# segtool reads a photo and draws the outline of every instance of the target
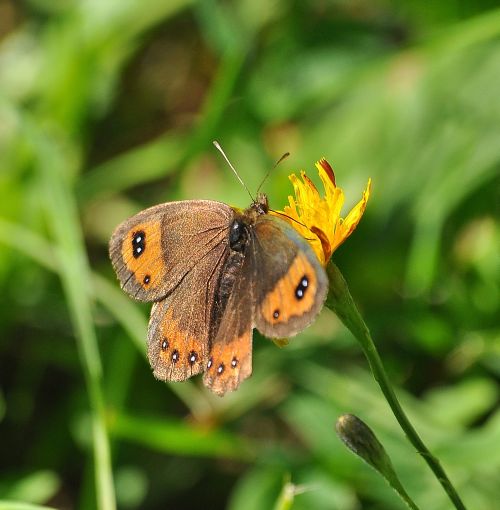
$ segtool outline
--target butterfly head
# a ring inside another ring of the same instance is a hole
[[[269,207],[267,195],[263,193],[259,193],[248,208],[243,211],[243,217],[245,218],[245,222],[250,225],[254,224],[259,216],[269,213]]]
[[[268,199],[267,195],[263,193],[259,193],[256,198],[253,202],[249,209],[253,210],[257,215],[267,214],[269,211],[269,206]]]

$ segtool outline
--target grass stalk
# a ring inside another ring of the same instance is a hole
[[[90,292],[90,271],[75,202],[66,177],[67,173],[64,160],[55,146],[42,136],[36,136],[37,161],[40,172],[44,203],[49,225],[51,229],[58,255],[57,268],[62,283],[75,333],[88,396],[91,419],[97,507],[102,510],[114,510],[116,506],[109,439],[105,422],[105,404],[101,385],[102,367],[92,318]]]

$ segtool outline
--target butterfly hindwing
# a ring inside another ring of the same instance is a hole
[[[214,297],[220,285],[221,274],[229,254],[226,243],[219,243],[202,257],[182,280],[171,295],[153,305],[148,332],[148,357],[155,376],[160,380],[179,381],[184,380],[204,370],[208,361],[209,347],[220,317],[216,310],[217,301]]]
[[[286,337],[294,335],[310,324],[320,310],[326,297],[328,282],[325,271],[308,243],[289,225],[282,219],[268,215],[262,215],[256,222],[254,232],[253,264],[259,268],[259,277],[254,280],[256,298],[255,305],[255,325],[260,332],[269,337]]]
[[[234,280],[227,303],[224,309],[220,325],[211,345],[210,353],[203,378],[204,385],[222,397],[226,392],[236,390],[242,381],[251,375],[252,369],[252,338],[253,316],[253,287],[251,283],[253,275],[253,267],[251,258],[246,257],[241,259],[241,263],[234,272]]]
[[[194,200],[162,204],[145,210],[130,218],[117,227],[111,238],[109,248],[111,260],[122,287],[132,297],[144,301],[159,301],[169,294],[190,271],[198,264],[200,260],[222,243],[226,241],[228,229],[234,214],[232,209],[224,203],[204,200]]]

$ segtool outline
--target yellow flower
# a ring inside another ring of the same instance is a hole
[[[307,176],[304,171],[301,171],[302,182],[295,174],[289,176],[294,188],[295,198],[289,195],[289,205],[284,207],[283,211],[275,212],[281,217],[289,222],[311,245],[322,264],[326,266],[332,254],[356,228],[364,212],[370,193],[371,179],[369,179],[362,198],[343,219],[340,215],[344,200],[344,194],[341,188],[337,187],[333,170],[329,163],[323,157],[316,165],[325,190],[324,198],[322,197],[313,183]]]

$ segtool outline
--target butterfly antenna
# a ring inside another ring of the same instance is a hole
[[[283,216],[303,227],[308,228],[305,224],[280,211],[269,209],[269,211],[279,215],[282,216]]]
[[[279,159],[274,165],[266,174],[260,184],[257,190],[257,196],[265,181],[269,176],[272,170],[273,170],[285,159],[290,155],[290,152],[286,152],[286,153],[282,155]]]
[[[250,196],[251,200],[255,203],[255,200],[248,188],[244,182],[241,178],[236,170],[229,160],[218,141],[214,140],[213,143],[214,145],[217,149],[221,153],[225,160],[236,176],[238,180]]]
[[[307,229],[313,232],[312,230],[303,223],[280,211],[272,210],[274,209],[269,209],[269,211],[270,211],[281,216],[283,216]],[[305,241],[306,240],[309,241],[313,240],[313,238],[309,238],[304,236]]]

